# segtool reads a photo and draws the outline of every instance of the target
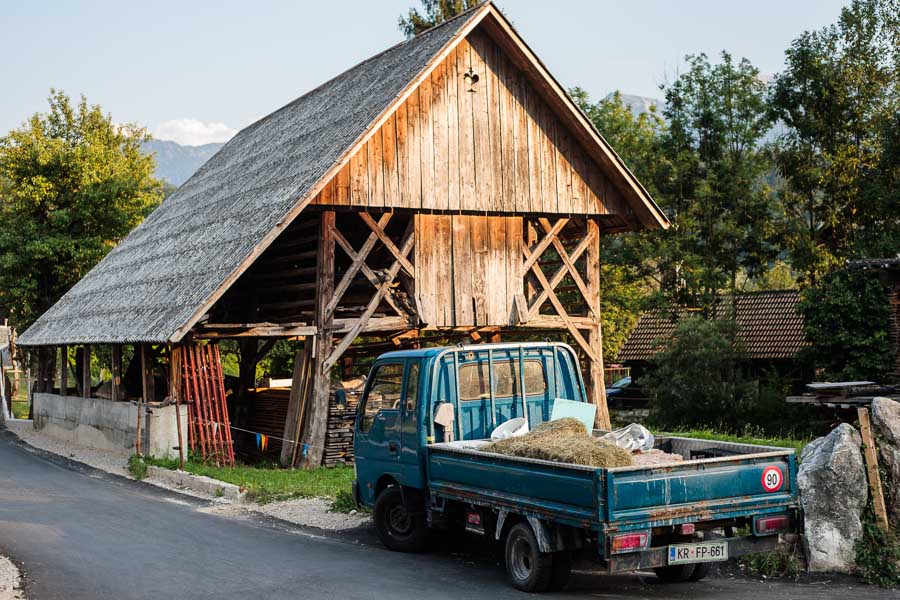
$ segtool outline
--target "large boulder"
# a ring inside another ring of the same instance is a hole
[[[805,519],[804,527],[810,571],[850,573],[855,570],[855,543],[862,534],[861,516],[868,498],[868,489],[859,433],[851,426],[843,422],[827,436],[815,440],[803,449],[798,476],[798,482]]]
[[[900,402],[887,398],[875,398],[872,403],[871,412],[873,426],[880,439],[878,445],[881,459],[887,470],[891,483],[888,487],[891,491],[885,499],[892,522],[895,526],[900,525]]]

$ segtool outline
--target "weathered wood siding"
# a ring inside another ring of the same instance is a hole
[[[482,30],[476,29],[445,59],[350,160],[312,202],[323,205],[505,213],[586,214],[630,214],[622,198],[598,166],[577,143],[526,76]],[[469,70],[478,75],[478,82],[470,85],[465,75]]]
[[[430,326],[501,326],[514,325],[516,321],[514,307],[515,297],[522,294],[523,283],[522,266],[522,219],[518,217],[428,214],[416,214],[415,271],[417,300],[422,319]]]

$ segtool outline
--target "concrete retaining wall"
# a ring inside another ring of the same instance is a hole
[[[55,437],[87,447],[115,450],[134,448],[136,438],[137,406],[129,402],[115,402],[103,399],[61,396],[53,394],[34,393],[34,428]],[[162,407],[150,405],[142,424],[142,448],[145,454],[158,457],[177,456],[178,436],[175,418],[176,407],[172,405]],[[187,449],[187,407],[183,406],[181,412],[183,447]]]

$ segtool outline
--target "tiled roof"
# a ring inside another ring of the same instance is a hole
[[[796,311],[800,293],[794,290],[745,293],[738,296],[736,317],[739,327],[739,336],[749,357],[753,359],[793,359],[807,343],[803,330],[803,317]],[[651,311],[642,316],[619,353],[617,361],[638,361],[652,359],[655,355],[655,344],[657,340],[664,340],[672,334],[678,319],[669,312]],[[723,314],[730,301],[724,300],[719,312]],[[690,311],[681,311],[682,317]]]

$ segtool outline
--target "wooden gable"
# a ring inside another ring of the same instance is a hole
[[[478,27],[463,38],[398,107],[312,200],[315,205],[511,214],[619,215],[627,223],[635,222],[633,213],[620,192],[569,131],[533,83],[532,77],[516,66],[483,27]]]

